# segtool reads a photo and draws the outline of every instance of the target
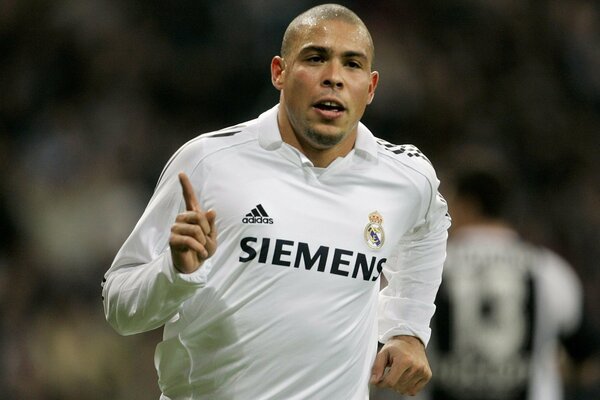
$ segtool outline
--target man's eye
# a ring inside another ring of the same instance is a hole
[[[346,64],[351,68],[360,68],[362,67],[361,64],[355,61],[350,61]]]
[[[307,59],[309,62],[313,62],[318,63],[316,62],[320,62],[324,59],[321,56],[315,55],[307,58]]]

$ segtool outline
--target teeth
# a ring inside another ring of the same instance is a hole
[[[338,103],[334,101],[323,101],[319,103],[320,106],[327,109],[341,111],[345,108]]]

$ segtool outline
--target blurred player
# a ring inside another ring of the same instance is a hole
[[[559,365],[559,349],[560,341],[579,332],[582,321],[582,287],[572,267],[553,252],[524,241],[510,224],[505,214],[512,188],[507,176],[490,168],[473,168],[460,170],[452,181],[453,192],[449,197],[453,218],[453,222],[442,284],[436,302],[438,309],[432,325],[434,332],[430,347],[430,354],[434,376],[427,392],[429,400],[558,400],[564,398]],[[584,348],[591,343],[578,342]]]
[[[371,36],[362,21],[351,11],[335,4],[313,8],[292,21],[285,33],[280,56],[274,57],[271,64],[272,83],[280,93],[280,103],[254,120],[196,138],[182,147],[167,164],[147,209],[107,272],[103,290],[106,318],[121,334],[133,334],[164,326],[164,340],[158,345],[155,358],[163,400],[172,399],[334,399],[347,400],[368,398],[368,382],[412,395],[424,387],[431,375],[424,348],[430,337],[429,324],[441,275],[449,223],[446,204],[437,192],[438,181],[430,163],[414,146],[397,146],[377,139],[359,121],[374,96],[380,75],[371,69],[374,52]],[[383,269],[390,285],[379,295],[379,278]],[[386,344],[377,352],[377,340]]]

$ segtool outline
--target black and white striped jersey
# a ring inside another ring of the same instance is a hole
[[[579,324],[582,307],[582,291],[580,283],[572,268],[556,255],[548,250],[525,243],[514,231],[504,228],[468,227],[456,232],[449,242],[447,259],[444,269],[443,280],[437,300],[438,309],[433,321],[433,335],[430,343],[431,365],[435,375],[429,386],[430,400],[562,400],[561,382],[557,359],[557,347],[560,336],[574,331]]]

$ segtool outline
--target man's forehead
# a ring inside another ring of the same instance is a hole
[[[312,17],[304,19],[299,25],[294,46],[296,54],[305,48],[317,46],[322,47],[343,47],[345,51],[349,50],[357,52],[362,52],[371,57],[371,52],[370,37],[366,31],[362,26],[354,24],[342,20],[322,19]]]

